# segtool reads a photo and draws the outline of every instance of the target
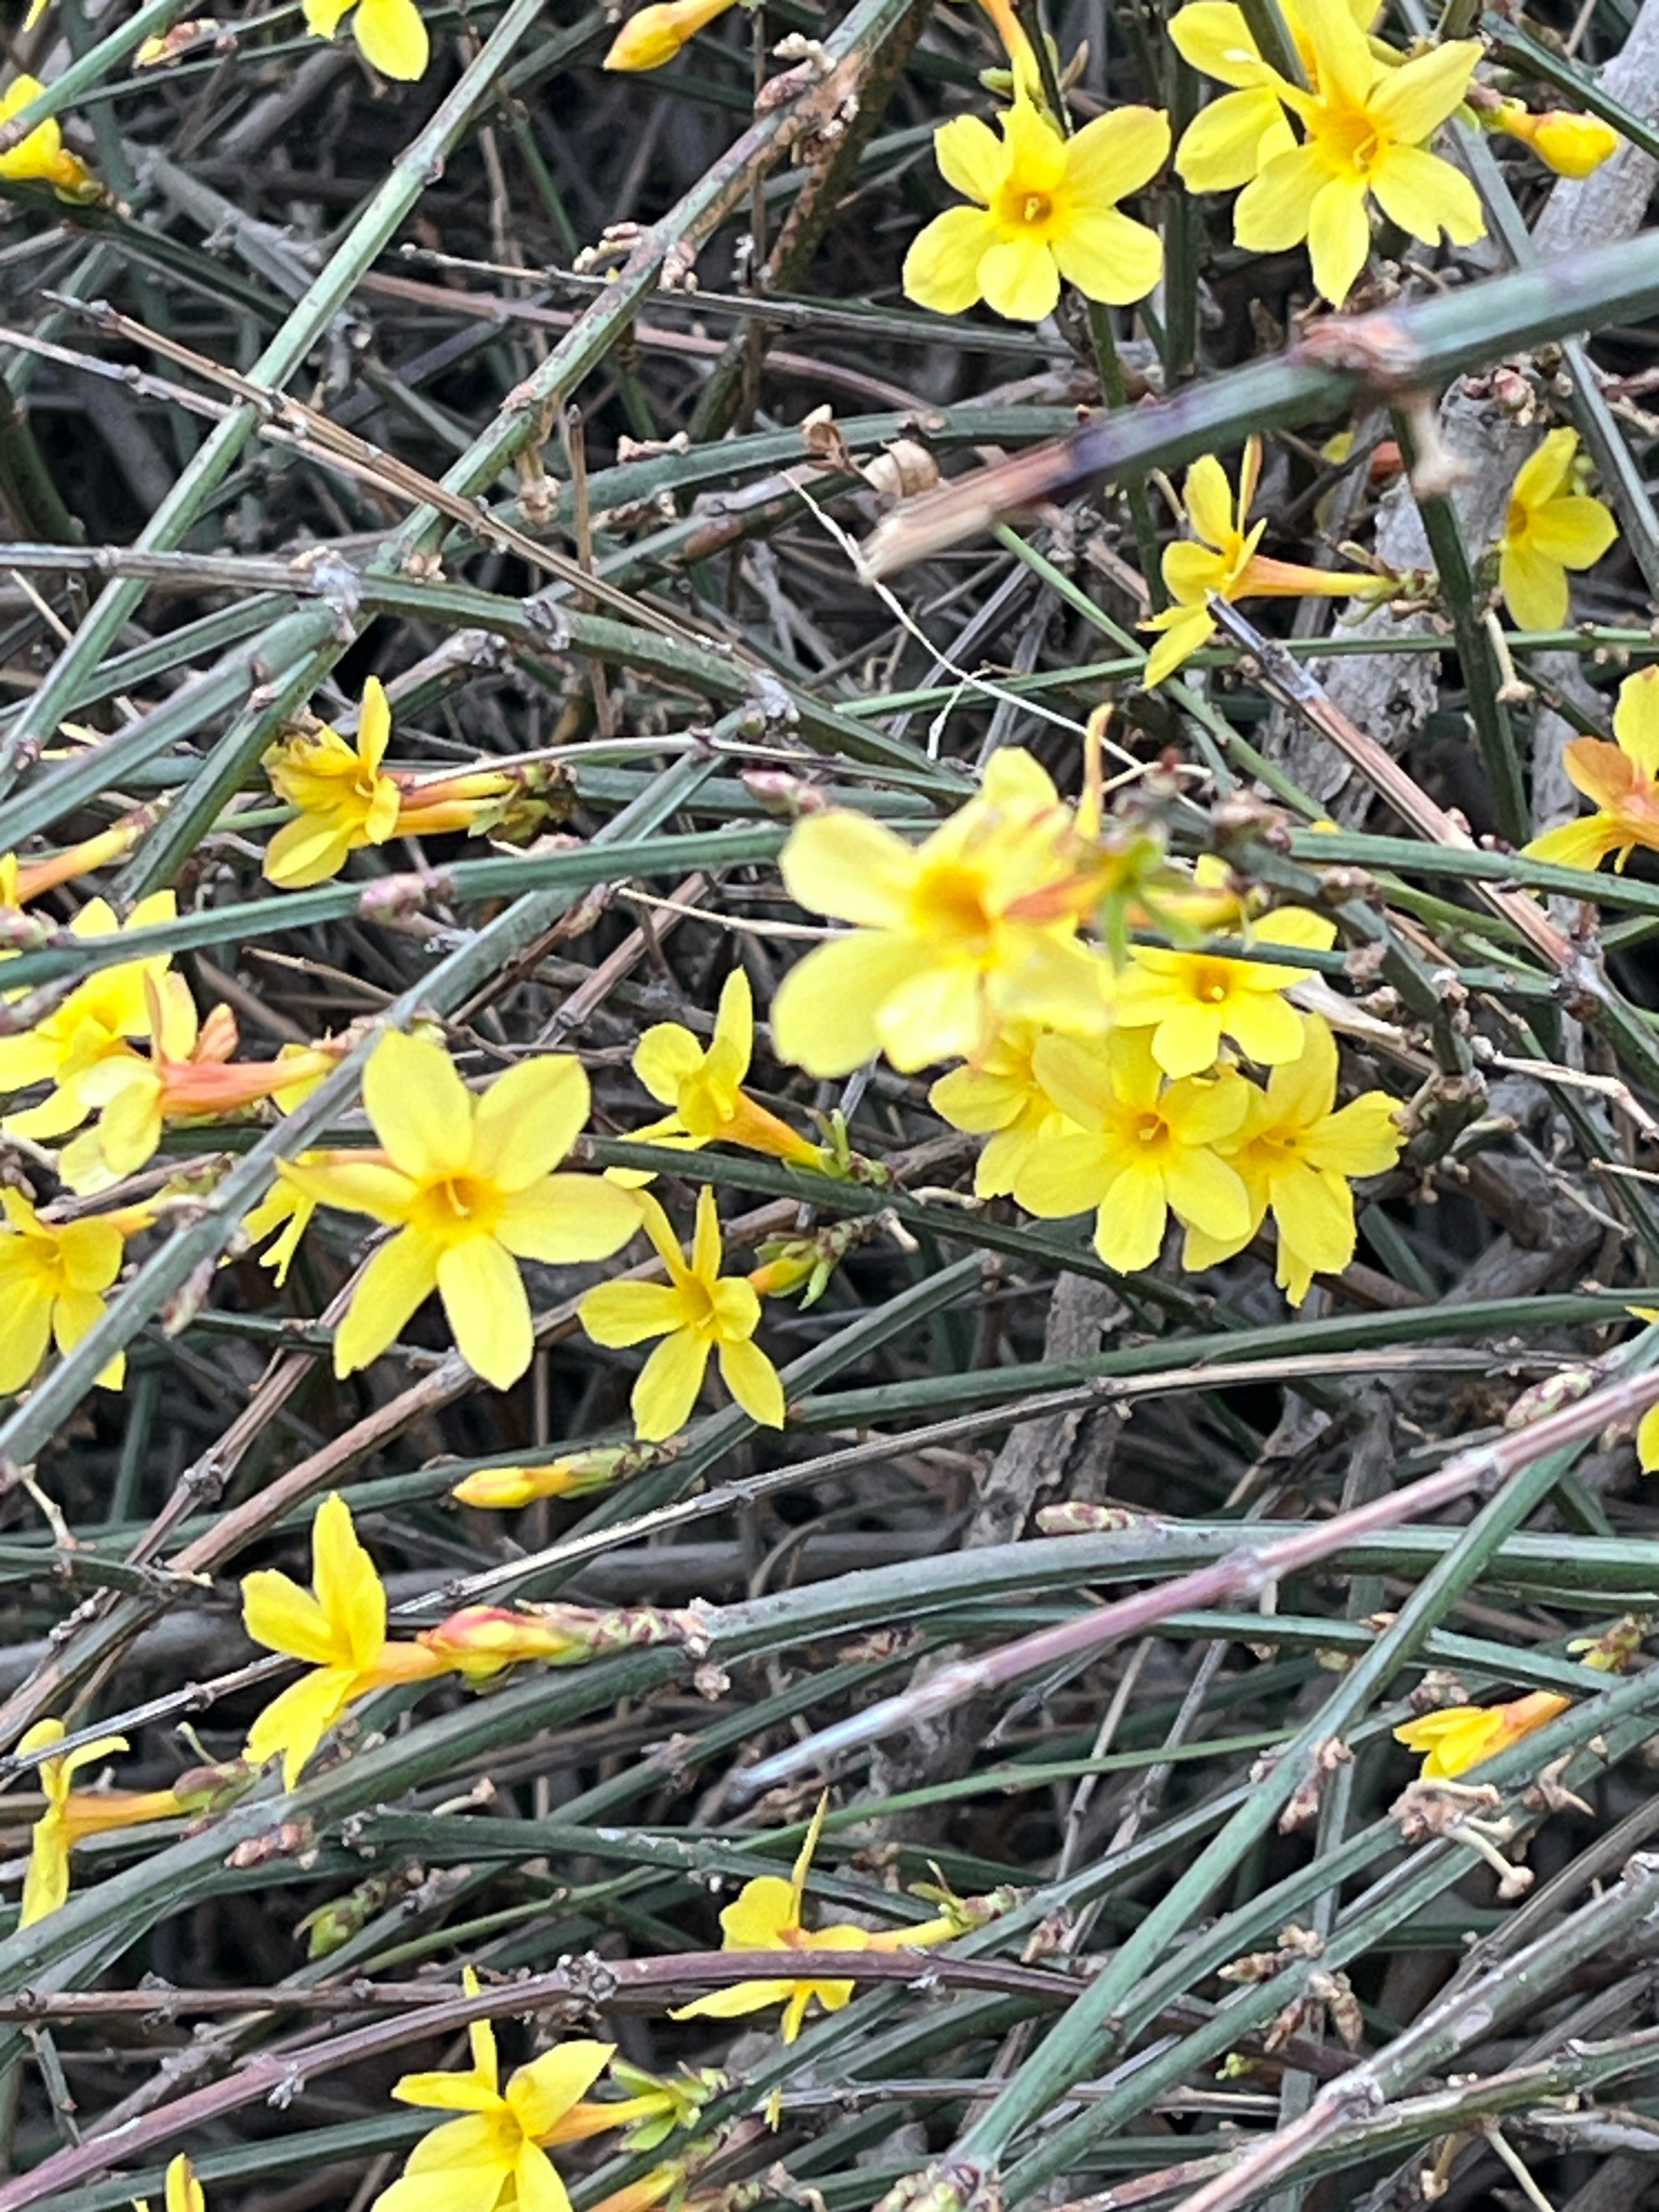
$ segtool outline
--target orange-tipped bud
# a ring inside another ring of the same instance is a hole
[[[574,1606],[551,1605],[521,1608],[471,1607],[454,1613],[435,1627],[420,1632],[417,1641],[434,1659],[473,1681],[484,1680],[510,1666],[532,1662],[557,1666],[579,1665],[619,1650],[663,1644],[682,1644],[699,1653],[706,1647],[706,1635],[696,1614],[644,1607],[606,1613]]]

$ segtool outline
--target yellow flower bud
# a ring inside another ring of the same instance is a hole
[[[1552,111],[1534,118],[1535,129],[1528,139],[1536,155],[1556,173],[1578,179],[1589,176],[1616,150],[1620,142],[1619,133],[1600,118],[1563,111]]]
[[[1587,114],[1557,109],[1533,114],[1517,101],[1505,101],[1491,114],[1489,125],[1523,142],[1549,168],[1567,178],[1580,179],[1589,176],[1615,151],[1620,142],[1618,131],[1601,119]]]
[[[732,6],[734,0],[656,0],[623,22],[602,64],[606,70],[638,71],[656,70],[672,59],[686,41]]]
[[[512,1510],[546,1497],[581,1495],[598,1490],[674,1456],[677,1449],[635,1443],[623,1445],[592,1447],[543,1464],[480,1469],[465,1478],[451,1493],[459,1503],[484,1509]]]

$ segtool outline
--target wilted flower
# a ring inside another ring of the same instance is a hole
[[[1558,1693],[1538,1691],[1496,1706],[1462,1705],[1431,1712],[1394,1729],[1395,1738],[1410,1749],[1425,1753],[1421,1779],[1454,1778],[1476,1766],[1546,1724],[1568,1709],[1571,1700]]]

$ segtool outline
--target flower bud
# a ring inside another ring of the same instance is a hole
[[[672,60],[688,40],[732,6],[734,0],[658,0],[629,17],[621,27],[602,64],[606,70],[641,71],[658,69]]]
[[[622,1650],[663,1644],[684,1645],[698,1656],[706,1647],[706,1636],[695,1613],[646,1607],[606,1612],[558,1604],[520,1608],[480,1606],[462,1608],[434,1628],[420,1632],[416,1641],[438,1662],[458,1671],[470,1682],[483,1681],[510,1666],[533,1661],[551,1665],[578,1665]]]
[[[1523,142],[1550,169],[1567,178],[1582,179],[1591,175],[1617,149],[1620,142],[1619,132],[1600,118],[1558,109],[1534,115],[1516,102],[1505,102],[1494,118],[1496,127]]]
[[[545,1464],[479,1469],[457,1484],[451,1494],[460,1504],[492,1510],[512,1510],[545,1497],[584,1495],[672,1459],[679,1447],[634,1443],[621,1445],[596,1447],[571,1453]]]

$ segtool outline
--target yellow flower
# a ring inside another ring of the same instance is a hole
[[[100,1061],[112,1057],[134,1058],[129,1041],[149,1036],[151,1014],[145,984],[158,983],[168,967],[168,956],[161,955],[100,969],[75,988],[45,1018],[17,1036],[0,1037],[0,1094],[51,1082],[51,1094],[38,1105],[9,1115],[0,1127],[7,1133],[43,1141],[76,1127],[93,1109],[82,1095],[82,1078]],[[123,932],[106,901],[94,897],[82,908],[70,926],[75,938],[101,938]],[[175,895],[169,890],[153,895],[135,907],[126,927],[141,927],[176,919]]]
[[[1297,1059],[1304,1047],[1304,1019],[1282,994],[1316,971],[1299,967],[1222,957],[1203,951],[1189,952],[1137,946],[1120,982],[1115,1017],[1121,1029],[1152,1028],[1152,1054],[1163,1072],[1173,1077],[1199,1075],[1217,1061],[1224,1038],[1231,1040],[1247,1058],[1267,1066]],[[1251,926],[1249,935],[1256,941],[1293,949],[1328,949],[1335,939],[1335,924],[1304,908],[1288,908],[1268,914]]]
[[[1550,432],[1519,470],[1511,492],[1504,531],[1498,545],[1500,591],[1516,626],[1528,631],[1562,628],[1570,617],[1570,591],[1566,571],[1588,569],[1603,556],[1617,538],[1617,524],[1607,507],[1594,498],[1570,490],[1578,441],[1575,430],[1566,428]]]
[[[629,17],[620,27],[601,65],[608,70],[642,71],[658,69],[673,58],[690,38],[729,9],[735,0],[656,0]]]
[[[951,209],[931,222],[913,242],[903,264],[902,289],[918,305],[941,313],[958,314],[981,300],[1007,319],[1038,323],[1054,311],[1063,276],[1090,299],[1121,306],[1145,299],[1162,277],[1163,252],[1157,234],[1121,212],[1117,202],[1147,184],[1168,156],[1170,132],[1166,116],[1147,107],[1127,106],[1097,118],[1068,140],[1032,101],[1021,81],[1012,107],[1000,116],[1001,139],[977,116],[958,116],[940,127],[935,136],[935,155],[945,180],[976,205]]]
[[[1097,1206],[1094,1247],[1106,1264],[1125,1273],[1152,1267],[1158,1255],[1169,1214],[1218,1242],[1246,1237],[1250,1201],[1243,1180],[1216,1148],[1240,1127],[1248,1109],[1250,1087],[1236,1072],[1224,1068],[1212,1079],[1186,1079],[1166,1084],[1144,1030],[1126,1029],[1093,1047],[1060,1036],[1042,1039],[1033,1055],[1036,1072],[1045,1090],[1079,1127],[1079,1134],[1058,1136],[1035,1152],[1016,1183],[1018,1203],[1041,1218],[1061,1218]]]
[[[414,0],[304,0],[304,15],[307,28],[320,37],[333,39],[344,15],[352,10],[352,33],[367,61],[384,76],[400,82],[415,82],[423,76],[430,58],[429,37]]]
[[[335,1373],[347,1376],[380,1356],[435,1288],[459,1352],[483,1378],[504,1389],[528,1369],[534,1351],[531,1311],[517,1260],[565,1264],[610,1257],[635,1233],[639,1217],[628,1194],[601,1178],[551,1172],[569,1150],[588,1115],[590,1086],[578,1060],[555,1054],[520,1063],[475,1098],[466,1089],[448,1055],[437,1043],[392,1032],[380,1038],[364,1071],[363,1104],[385,1150],[378,1155],[334,1155],[322,1166],[282,1162],[283,1177],[313,1200],[369,1215],[398,1231],[368,1261],[335,1340]]]
[[[283,738],[266,754],[264,765],[276,795],[298,809],[297,817],[277,831],[266,852],[263,871],[267,879],[284,888],[305,888],[334,877],[353,849],[384,842],[394,834],[401,798],[398,782],[380,768],[391,729],[390,705],[379,678],[371,677],[365,684],[355,745],[328,725]],[[319,0],[307,0],[307,20],[313,30],[324,27],[313,20]],[[373,0],[360,0],[358,24]],[[412,5],[408,8],[418,27],[420,20]]]
[[[425,2136],[407,2159],[403,2176],[376,2198],[371,2212],[489,2212],[511,2205],[519,2212],[571,2212],[568,2191],[543,2145],[572,2138],[560,2131],[611,2059],[615,2045],[592,2040],[566,2042],[514,2072],[501,2092],[495,2035],[489,2021],[477,2021],[468,2028],[473,2064],[465,2072],[417,2073],[401,2077],[391,2094],[404,2103],[462,2114]],[[469,1994],[477,1987],[469,1970]]]
[[[0,1396],[21,1391],[32,1380],[51,1342],[66,1353],[92,1328],[104,1312],[104,1295],[114,1284],[123,1263],[125,1243],[122,1229],[112,1220],[91,1218],[59,1224],[44,1221],[21,1193],[9,1188],[0,1193],[5,1218],[0,1224]],[[103,1388],[119,1389],[125,1377],[125,1353],[118,1352],[95,1379]]]
[[[870,1931],[850,1926],[831,1926],[812,1932],[801,1924],[805,1883],[827,1808],[827,1799],[820,1802],[788,1880],[772,1874],[746,1881],[735,1899],[720,1912],[723,1951],[776,1951],[797,1955],[817,1949],[844,1952],[870,1948],[872,1940]],[[856,1988],[853,1979],[788,1977],[738,1983],[714,1991],[670,2014],[677,2020],[693,2017],[737,2018],[782,2003],[781,2033],[787,2045],[798,2038],[808,2008],[815,1999],[827,2013],[844,2008]]]
[[[1322,570],[1261,556],[1256,550],[1267,526],[1265,520],[1251,527],[1248,520],[1261,470],[1261,439],[1252,436],[1244,447],[1237,502],[1232,500],[1224,471],[1217,458],[1200,456],[1186,474],[1182,502],[1194,536],[1166,547],[1160,565],[1170,605],[1139,626],[1161,634],[1148,656],[1142,680],[1148,690],[1160,683],[1214,635],[1217,625],[1206,603],[1212,593],[1231,603],[1248,596],[1341,596],[1389,588],[1388,581],[1358,572]],[[1211,4],[1211,0],[1194,0],[1194,6]]]
[[[1076,1133],[1076,1125],[1056,1106],[1036,1076],[1033,1057],[1040,1040],[1051,1033],[1036,1024],[1013,1020],[1006,1024],[976,1061],[939,1078],[929,1092],[929,1103],[951,1126],[968,1133],[989,1135],[975,1168],[975,1191],[981,1199],[1012,1194],[1030,1158],[1053,1137]]]
[[[339,1054],[332,1049],[286,1052],[275,1061],[231,1063],[240,1036],[230,1007],[220,1004],[200,1023],[190,988],[182,975],[171,972],[146,986],[150,1005],[150,1057],[110,1056],[89,1069],[79,1085],[82,1102],[102,1109],[96,1123],[65,1148],[59,1164],[65,1180],[76,1193],[97,1191],[136,1171],[154,1157],[168,1121],[216,1119],[240,1111],[268,1097],[286,1095],[291,1105],[328,1072]]]
[[[751,1099],[741,1087],[749,1072],[753,1044],[752,998],[747,975],[739,968],[729,975],[720,994],[713,1038],[706,1051],[689,1029],[671,1022],[654,1025],[643,1033],[631,1061],[635,1073],[655,1100],[672,1109],[665,1117],[631,1133],[633,1140],[695,1149],[711,1141],[728,1141],[807,1167],[822,1164],[821,1150]]]
[[[67,1898],[70,1881],[69,1854],[75,1845],[88,1838],[153,1820],[176,1816],[191,1808],[173,1791],[76,1790],[70,1784],[75,1772],[129,1747],[125,1736],[103,1738],[40,1762],[40,1778],[46,1802],[45,1812],[33,1826],[18,1925],[25,1929],[60,1908]],[[66,1732],[61,1721],[49,1717],[36,1723],[20,1739],[19,1750],[29,1754],[61,1741]]]
[[[282,1753],[284,1787],[292,1789],[324,1736],[354,1702],[391,1684],[428,1679],[448,1670],[447,1661],[418,1644],[386,1641],[386,1594],[372,1561],[356,1534],[349,1506],[332,1493],[318,1509],[313,1524],[313,1591],[303,1590],[283,1572],[263,1569],[242,1580],[244,1625],[251,1638],[266,1648],[306,1662],[310,1670],[282,1692],[257,1717],[248,1735],[245,1756],[256,1765]]]
[[[599,1285],[581,1298],[577,1315],[592,1339],[606,1346],[629,1346],[657,1336],[665,1339],[648,1357],[633,1390],[631,1403],[637,1434],[649,1442],[668,1437],[685,1425],[702,1385],[711,1352],[716,1354],[722,1378],[736,1402],[758,1424],[776,1429],[784,1425],[785,1403],[781,1381],[773,1364],[751,1340],[762,1315],[759,1297],[745,1278],[720,1278],[722,1244],[713,1191],[706,1185],[698,1193],[696,1228],[689,1267],[660,1205],[646,1191],[635,1194],[647,1232],[669,1273],[667,1285],[617,1282]]]
[[[1176,154],[1176,169],[1190,191],[1211,192],[1235,189],[1255,178],[1271,160],[1295,148],[1281,98],[1282,81],[1262,58],[1241,8],[1232,0],[1193,0],[1170,18],[1170,40],[1191,67],[1234,88],[1203,108],[1184,131]],[[1302,27],[1291,8],[1281,6],[1281,16],[1294,37]],[[1310,78],[1316,68],[1304,34],[1296,40]]]
[[[1468,178],[1425,145],[1462,102],[1481,50],[1477,40],[1449,41],[1398,64],[1380,59],[1342,0],[1300,0],[1298,13],[1316,60],[1311,92],[1280,81],[1278,96],[1304,125],[1305,143],[1271,155],[1242,193],[1235,209],[1235,241],[1249,252],[1276,252],[1308,240],[1316,288],[1333,306],[1342,306],[1370,250],[1369,203],[1374,196],[1386,216],[1410,234],[1432,246],[1443,228],[1455,244],[1468,244],[1486,234],[1479,199]]]
[[[1595,804],[1595,811],[1541,834],[1523,848],[1523,855],[1561,866],[1594,869],[1610,854],[1616,854],[1616,868],[1621,872],[1638,846],[1659,852],[1659,667],[1643,670],[1622,682],[1613,721],[1615,744],[1589,738],[1574,738],[1565,748],[1564,763],[1570,781]]]
[[[1085,1032],[1105,1027],[1108,970],[1075,940],[1076,896],[1086,898],[1072,818],[1046,772],[1028,753],[1010,748],[993,756],[981,793],[914,849],[892,830],[855,812],[830,810],[798,824],[780,860],[785,884],[797,904],[860,926],[812,951],[787,975],[772,1004],[773,1034],[780,1056],[819,1078],[844,1074],[879,1050],[905,1073],[940,1060],[975,1055],[1009,1014]],[[1024,910],[1050,893],[1073,910],[1029,919]]]
[[[0,155],[0,177],[16,182],[40,181],[51,185],[62,197],[77,201],[99,198],[102,190],[93,173],[64,145],[60,126],[55,117],[40,124],[10,150]],[[9,122],[46,89],[42,83],[30,75],[19,76],[0,97],[0,125]]]
[[[1571,1700],[1556,1692],[1535,1692],[1497,1706],[1464,1705],[1437,1711],[1394,1729],[1394,1737],[1412,1750],[1425,1753],[1421,1779],[1455,1777],[1484,1762],[1567,1711]]]
[[[1352,1261],[1358,1240],[1351,1181],[1384,1171],[1395,1164],[1403,1142],[1394,1100],[1380,1090],[1367,1092],[1336,1110],[1338,1054],[1335,1041],[1324,1021],[1309,1016],[1301,1056],[1273,1070],[1265,1094],[1252,1086],[1249,1113],[1239,1130],[1217,1147],[1243,1177],[1251,1200],[1249,1232],[1234,1241],[1217,1241],[1189,1231],[1182,1261],[1189,1271],[1208,1267],[1243,1249],[1271,1209],[1279,1233],[1277,1279],[1294,1305],[1304,1301],[1314,1273],[1338,1273]]]

